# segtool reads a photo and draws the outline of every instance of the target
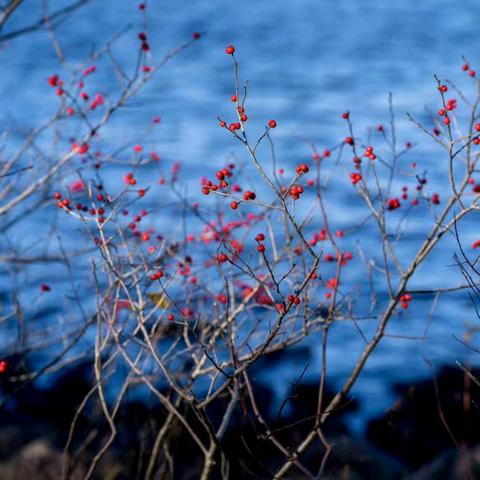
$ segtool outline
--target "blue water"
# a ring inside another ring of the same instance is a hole
[[[428,191],[446,196],[446,155],[407,120],[405,113],[410,112],[431,127],[424,107],[437,111],[439,104],[433,74],[452,79],[463,89],[472,91],[472,80],[460,70],[464,54],[472,65],[478,65],[478,4],[475,0],[423,2],[408,0],[397,2],[364,1],[272,0],[235,2],[150,0],[148,22],[146,26],[134,0],[93,0],[57,27],[56,34],[70,67],[84,61],[92,49],[105,43],[130,22],[132,26],[111,49],[126,70],[136,63],[138,31],[147,31],[154,59],[160,59],[170,49],[190,39],[193,31],[205,33],[201,40],[169,62],[147,87],[121,111],[101,134],[102,147],[111,152],[124,145],[118,160],[124,162],[131,160],[131,146],[145,135],[144,150],[156,149],[162,158],[158,167],[149,167],[137,173],[140,180],[155,179],[168,172],[173,162],[181,161],[191,193],[197,194],[200,177],[213,173],[232,153],[246,161],[245,151],[218,127],[216,116],[231,117],[232,65],[223,50],[228,43],[236,46],[242,81],[249,79],[249,129],[260,132],[269,118],[275,118],[279,125],[274,134],[280,164],[290,167],[311,157],[311,143],[320,151],[337,143],[348,133],[340,114],[349,109],[359,135],[379,124],[388,124],[388,92],[393,94],[399,142],[412,141],[416,146],[405,158],[405,171],[412,160],[429,173]],[[442,297],[429,322],[432,297],[416,299],[416,307],[391,323],[390,334],[422,336],[429,323],[428,335],[422,340],[386,338],[371,359],[353,394],[362,401],[363,419],[378,412],[392,401],[388,387],[394,381],[418,378],[430,374],[424,356],[438,364],[464,360],[467,352],[451,335],[463,336],[466,322],[476,322],[467,294]],[[0,45],[2,125],[9,133],[5,155],[11,155],[29,128],[35,127],[55,111],[57,100],[45,80],[54,73],[65,74],[45,31],[38,31]],[[81,314],[70,294],[73,285],[88,299],[89,254],[73,258],[74,274],[72,278],[57,262],[45,263],[16,271],[13,264],[2,265],[2,288],[7,292],[18,285],[21,300],[27,303],[27,320],[32,327],[50,318],[50,333],[58,336],[64,322],[74,324]],[[50,203],[7,231],[0,244],[4,255],[15,249],[17,256],[59,253],[59,242],[50,229],[59,222],[63,248],[91,247],[80,224],[61,215]],[[329,348],[330,380],[340,386],[363,346],[355,328],[347,323],[335,327]],[[452,259],[456,246],[453,236],[447,235],[440,249],[412,281],[417,288],[458,285],[463,280]],[[351,227],[363,215],[358,197],[335,177],[332,182],[331,211],[335,229]],[[399,247],[405,263],[426,231],[425,209],[412,217],[407,234]],[[90,84],[103,93],[119,88],[106,60],[100,61]],[[41,7],[26,3],[14,15],[3,33],[28,25],[38,17]],[[182,237],[182,226],[169,220],[179,212],[165,207],[150,221],[166,233]],[[316,379],[320,364],[319,337],[308,343],[311,355],[307,378]],[[303,371],[304,363],[278,367],[286,381],[278,386],[280,392]],[[460,226],[465,246],[475,240],[475,217]],[[107,186],[114,186],[124,174],[123,167],[106,167]],[[11,353],[13,343],[19,348],[15,333],[8,333],[1,342],[6,352]],[[64,150],[52,148],[51,138],[42,138],[40,146],[52,157]],[[60,296],[38,295],[38,284],[49,283]],[[376,241],[361,238],[362,248],[375,256]],[[363,281],[360,262],[350,273],[352,283]],[[150,208],[163,198],[158,186],[149,197]],[[152,135],[148,133],[153,115],[161,116],[161,123]],[[40,161],[24,179],[32,178],[45,167]],[[355,253],[358,238],[351,236],[344,243]],[[361,323],[367,334],[376,326],[367,319]],[[76,178],[75,167],[71,168],[62,185]],[[397,194],[409,177],[403,177],[395,186]],[[270,379],[278,373],[274,370],[266,374]],[[80,347],[90,346],[88,336]],[[87,299],[85,309],[95,308]],[[55,8],[68,3],[55,1]]]

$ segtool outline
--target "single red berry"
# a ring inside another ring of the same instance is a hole
[[[439,90],[443,93],[447,92],[448,91],[448,87],[445,85],[441,85],[439,88]]]
[[[387,205],[388,210],[394,210],[400,208],[401,205],[398,199],[399,198],[394,197],[388,201],[388,207]]]
[[[256,241],[259,242],[264,241],[265,239],[265,235],[262,233],[258,233],[255,238]]]
[[[450,118],[446,117],[443,119],[443,123],[446,125],[450,125],[451,121]]]
[[[48,78],[48,83],[53,87],[57,86],[59,80],[59,76],[58,75],[54,75]]]
[[[276,128],[277,124],[277,122],[276,121],[272,119],[273,120],[269,120],[268,125],[269,128]]]
[[[220,253],[218,256],[218,261],[219,263],[223,263],[227,261],[228,261],[228,256],[224,253]]]
[[[226,47],[225,52],[230,55],[234,55],[233,54],[235,51],[235,49],[233,45],[230,45]]]
[[[265,246],[263,244],[259,244],[257,247],[257,250],[262,253],[265,252]]]
[[[234,210],[236,210],[237,209],[239,204],[237,203],[239,202],[233,201],[232,201],[230,205],[230,207]]]
[[[8,362],[5,360],[1,360],[0,363],[0,374],[6,372],[8,367]]]

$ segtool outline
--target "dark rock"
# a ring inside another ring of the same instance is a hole
[[[474,480],[480,478],[480,447],[476,447],[469,450],[462,449],[446,451],[432,462],[424,466],[414,473],[408,476],[403,480]]]
[[[414,469],[432,461],[444,451],[453,448],[455,444],[474,445],[480,442],[480,431],[477,427],[480,423],[480,389],[465,376],[460,368],[443,368],[436,378],[438,393],[432,378],[411,385],[403,384],[395,385],[394,390],[400,398],[394,406],[381,417],[370,422],[367,431],[367,436],[371,442],[394,455]],[[479,372],[471,372],[477,377]],[[442,422],[440,408],[444,418]]]

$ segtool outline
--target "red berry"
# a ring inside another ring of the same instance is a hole
[[[304,174],[308,173],[309,172],[309,168],[305,163],[301,163],[303,164],[298,165],[296,169],[296,171],[297,175]]]
[[[7,371],[8,363],[6,360],[1,360],[0,363],[0,373],[5,373]]]
[[[388,210],[394,210],[400,208],[401,205],[398,199],[399,198],[394,197],[388,201],[388,207],[387,205]]]
[[[276,128],[277,124],[277,122],[276,121],[272,119],[273,120],[269,120],[268,125],[269,128]]]
[[[265,252],[265,246],[263,244],[259,244],[257,247],[257,250],[262,253]]]
[[[265,239],[265,235],[262,233],[258,233],[255,238],[256,241],[259,242],[264,241]]]
[[[362,181],[362,175],[358,173],[351,173],[350,176],[351,181],[353,185],[357,184],[361,179]]]
[[[235,49],[233,45],[230,45],[226,47],[225,52],[230,55],[234,55],[233,54],[235,51]]]
[[[232,201],[230,205],[231,208],[235,210],[237,209],[239,204],[237,203],[239,202],[233,201]]]
[[[448,91],[448,87],[445,85],[441,85],[439,88],[439,90],[443,93],[447,92]]]
[[[220,253],[218,256],[218,261],[219,263],[223,263],[227,261],[228,261],[228,256],[224,253]]]
[[[48,83],[53,87],[57,86],[59,79],[58,75],[54,75],[48,78]]]

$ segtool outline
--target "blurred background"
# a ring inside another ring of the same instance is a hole
[[[122,31],[112,51],[123,65],[135,65],[138,51],[137,33],[147,31],[153,60],[160,60],[169,50],[190,39],[194,32],[201,32],[201,40],[172,59],[138,95],[122,109],[101,135],[103,142],[134,144],[143,137],[155,115],[161,116],[161,124],[142,144],[160,154],[160,169],[181,161],[191,193],[196,195],[201,177],[210,175],[232,155],[247,159],[239,145],[218,128],[217,115],[227,118],[232,114],[229,98],[233,91],[232,63],[224,52],[226,45],[234,43],[242,82],[248,79],[249,128],[260,133],[269,117],[279,122],[274,135],[279,162],[286,167],[311,159],[313,144],[320,152],[337,144],[349,133],[340,113],[348,110],[358,133],[375,141],[376,127],[389,123],[388,94],[392,93],[399,143],[413,142],[414,148],[404,158],[406,170],[411,162],[417,162],[428,175],[430,191],[446,195],[447,156],[405,116],[408,111],[432,130],[430,111],[436,112],[440,105],[434,75],[453,80],[460,89],[475,94],[475,85],[461,69],[464,55],[473,67],[478,64],[478,2],[474,0],[422,2],[409,0],[399,2],[339,0],[276,0],[221,2],[203,0],[147,1],[147,23],[134,0],[90,0],[55,26],[55,34],[67,61],[62,65],[44,28],[11,39],[8,35],[42,18],[44,2],[24,1],[1,32],[0,55],[1,130],[9,130],[9,149],[21,144],[27,131],[46,120],[56,109],[55,99],[46,78],[82,63],[91,52]],[[349,428],[361,435],[368,423],[393,405],[399,394],[391,389],[394,383],[425,380],[431,377],[431,365],[456,367],[456,362],[477,364],[477,358],[457,340],[478,323],[469,295],[463,291],[434,303],[434,295],[419,297],[415,307],[393,322],[388,337],[378,349],[352,393],[359,407],[348,419]],[[31,299],[32,318],[55,318],[68,307],[70,282],[61,266],[35,267],[16,276],[23,300]],[[309,363],[304,379],[314,381],[320,369],[320,346],[310,342],[304,351],[268,365],[256,373],[281,397]],[[447,236],[440,249],[414,279],[414,286],[454,287],[463,281],[452,255],[458,249],[454,236]],[[331,386],[341,386],[362,348],[354,329],[340,325],[334,329],[329,349]],[[6,257],[13,242],[18,255],[32,255],[50,232],[49,214],[47,209],[17,226],[1,247]],[[338,186],[332,194],[335,228],[348,229],[356,215],[358,198]],[[401,251],[408,257],[424,236],[423,212],[414,214]],[[100,65],[94,81],[98,90],[107,92],[114,88],[118,79]],[[473,216],[461,228],[461,237],[468,249],[478,233],[478,219]],[[4,305],[8,305],[13,267],[3,265],[0,281]],[[80,226],[70,223],[61,232],[64,247],[77,243]],[[180,234],[165,208],[157,222],[162,232]],[[77,259],[77,280],[80,286],[89,269],[88,256]],[[16,332],[5,331],[0,345],[8,356]],[[38,296],[38,284],[48,283],[57,296],[51,299]],[[49,3],[50,11],[70,3],[59,0]],[[359,240],[352,235],[350,247],[354,252]],[[148,199],[153,204],[163,193],[157,192]],[[139,176],[160,175],[159,171],[149,170]],[[361,274],[352,273],[354,281],[361,281]],[[374,246],[363,240],[366,251]],[[41,379],[45,387],[53,380]],[[42,352],[40,363],[48,360]],[[399,178],[398,193],[404,180]]]

